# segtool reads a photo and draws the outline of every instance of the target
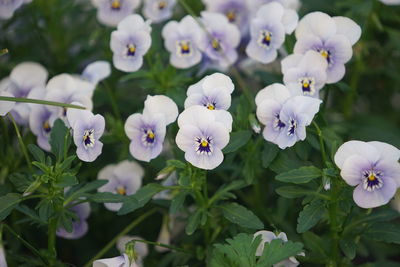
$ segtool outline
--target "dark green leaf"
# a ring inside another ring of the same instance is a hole
[[[274,239],[269,243],[265,243],[263,253],[261,257],[257,263],[257,266],[264,267],[268,267],[280,262],[283,260],[298,254],[302,251],[303,245],[297,242],[295,243],[291,241],[284,242],[280,239]]]
[[[323,201],[319,200],[316,200],[306,205],[303,210],[299,213],[297,228],[297,232],[302,233],[306,232],[308,230],[317,224],[325,214],[325,207]]]
[[[29,144],[27,147],[30,152],[36,161],[43,163],[45,163],[45,153],[37,146],[33,144]]]
[[[232,197],[231,196],[230,192],[228,191],[235,190],[242,188],[246,186],[245,182],[242,180],[236,180],[227,185],[224,185],[219,188],[211,199],[210,201],[214,202],[220,200],[228,198]]]
[[[266,142],[262,153],[262,166],[267,169],[274,160],[278,154],[279,152],[279,147],[276,145],[269,142]]]
[[[186,234],[189,235],[193,234],[199,226],[202,215],[204,212],[205,211],[199,208],[192,214],[191,214],[188,220],[188,222],[185,229]]]
[[[172,166],[178,169],[184,169],[188,166],[183,162],[178,160],[168,160],[167,162],[167,166]]]
[[[126,196],[123,196],[119,194],[114,194],[110,192],[98,192],[88,197],[91,201],[99,203],[118,203],[123,202],[126,198]]]
[[[64,154],[64,147],[69,148],[70,141],[66,140],[71,138],[66,138],[67,134],[69,134],[69,130],[61,119],[57,119],[54,123],[50,134],[50,138],[49,142],[51,146],[51,150],[53,154],[58,158],[56,159],[62,159],[62,158]]]
[[[12,193],[8,193],[7,195],[0,197],[0,221],[3,221],[12,211],[15,207],[21,200],[21,196],[20,194]]]
[[[9,176],[8,178],[11,182],[19,192],[24,192],[35,180],[30,176],[26,174],[18,173],[14,173],[10,175]]]
[[[68,199],[73,200],[80,197],[81,196],[87,192],[94,190],[95,190],[98,188],[99,188],[109,182],[107,181],[109,180],[96,180],[91,182],[90,182],[81,187],[77,186],[68,191],[67,196],[68,194]]]
[[[263,224],[260,220],[255,214],[243,206],[240,205],[236,203],[229,203],[220,206],[221,209],[225,218],[231,222],[237,224],[242,227],[256,230],[261,229],[265,226]]]
[[[310,190],[299,186],[283,186],[278,188],[275,191],[280,195],[287,198],[296,198],[301,197],[307,195],[313,194],[315,192]]]
[[[322,176],[322,171],[319,169],[313,166],[305,166],[307,167],[303,167],[286,172],[280,174],[275,177],[275,179],[284,182],[288,182],[298,184],[307,183],[314,179]]]
[[[70,168],[73,161],[76,157],[77,156],[73,155],[65,159],[59,168],[59,171],[62,172]]]
[[[180,211],[182,208],[187,195],[188,195],[188,192],[186,191],[181,191],[172,199],[170,207],[170,213],[173,214],[174,214]]]
[[[48,220],[52,215],[54,211],[54,209],[53,202],[46,199],[43,199],[39,204],[39,209],[38,211],[40,219],[47,222]]]
[[[357,247],[355,241],[351,239],[341,239],[340,242],[340,247],[342,251],[346,256],[347,257],[352,260],[353,259],[355,258],[356,252]]]
[[[127,197],[118,213],[118,215],[123,215],[134,211],[137,209],[142,207],[149,202],[154,195],[163,190],[163,188],[160,184],[150,183],[139,189],[135,194],[128,197]]]
[[[400,226],[399,224],[391,223],[387,223],[382,222],[371,225],[368,230],[364,233],[364,237],[374,240],[379,241],[383,241],[389,243],[393,243],[400,244]]]
[[[328,257],[330,248],[329,247],[329,243],[326,242],[325,239],[318,235],[317,235],[310,231],[307,231],[302,235],[304,242],[306,248],[308,249],[319,258],[322,259],[327,259]]]
[[[78,181],[75,176],[69,173],[63,173],[59,178],[57,182],[56,181],[55,186],[60,187],[67,187],[72,186],[78,184]]]
[[[250,130],[243,130],[239,131],[231,133],[229,143],[223,150],[224,153],[230,153],[235,151],[244,146],[250,139],[252,134]]]

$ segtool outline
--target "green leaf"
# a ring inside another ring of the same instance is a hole
[[[393,243],[400,244],[400,226],[399,224],[391,223],[379,222],[381,223],[372,224],[369,228],[364,234],[363,236],[370,239],[378,241],[383,241],[389,243]]]
[[[304,167],[303,167],[286,172],[280,174],[275,177],[276,180],[284,182],[288,182],[298,184],[307,183],[314,179],[322,176],[322,171],[319,169],[313,166],[306,166]]]
[[[268,267],[280,262],[283,260],[293,256],[295,256],[301,252],[303,247],[302,243],[294,242],[290,241],[284,242],[280,239],[274,239],[269,243],[265,243],[263,253],[261,257],[257,263],[257,266],[264,267]]]
[[[341,239],[340,242],[340,247],[342,251],[346,256],[347,257],[352,260],[353,259],[355,258],[356,254],[357,245],[356,244],[354,240],[350,239]]]
[[[298,186],[284,186],[280,187],[275,190],[278,195],[288,198],[298,198],[307,195],[314,194],[315,192],[305,188]]]
[[[12,211],[18,204],[22,199],[20,194],[12,193],[8,193],[7,195],[0,197],[0,221],[3,221]]]
[[[302,235],[304,242],[306,248],[311,251],[311,253],[316,255],[318,258],[323,259],[327,259],[329,254],[330,249],[329,247],[329,243],[326,242],[325,239],[318,235],[317,235],[310,231],[307,231]]]
[[[45,162],[45,153],[37,146],[33,144],[29,144],[27,147],[30,152],[36,161],[43,163]]]
[[[231,197],[233,195],[228,191],[236,190],[242,188],[246,186],[246,183],[242,180],[236,180],[228,184],[222,185],[215,193],[211,199],[210,200],[210,204],[219,200],[223,200]]]
[[[178,169],[184,169],[188,166],[185,163],[179,160],[168,160],[167,162],[167,166],[172,166]]]
[[[278,146],[269,142],[266,142],[262,153],[262,166],[267,169],[274,160],[278,154],[279,153],[279,149]]]
[[[124,215],[131,212],[135,211],[137,209],[142,207],[150,201],[153,196],[163,190],[164,190],[163,186],[154,183],[150,183],[139,189],[135,194],[128,197],[127,197],[118,213],[118,215]]]
[[[35,180],[30,176],[26,174],[18,173],[14,173],[10,175],[9,174],[8,178],[15,187],[19,192],[24,192]]]
[[[185,200],[188,194],[188,192],[186,191],[181,191],[173,198],[171,202],[170,209],[169,209],[171,214],[175,214],[181,210],[183,206]]]
[[[306,232],[308,230],[317,224],[325,214],[325,207],[323,201],[319,200],[316,200],[306,205],[303,210],[299,213],[297,228],[297,232],[302,233]]]
[[[59,177],[58,181],[55,184],[55,186],[60,187],[67,187],[72,186],[78,184],[78,182],[77,178],[73,175],[69,173],[64,173]]]
[[[204,210],[199,208],[192,214],[191,214],[188,220],[188,222],[186,226],[185,231],[187,235],[190,235],[194,233],[198,227],[200,223],[202,215],[204,211]]]
[[[77,156],[74,155],[70,156],[63,161],[59,168],[59,171],[62,172],[68,169],[70,169],[71,165],[73,161],[76,157]]]
[[[77,198],[78,198],[87,192],[94,190],[95,190],[98,188],[99,188],[109,182],[107,181],[109,180],[97,180],[90,182],[81,187],[79,186],[77,186],[68,191],[67,195],[68,197],[68,201],[71,201]]]
[[[229,143],[223,150],[224,153],[230,153],[236,151],[240,148],[244,146],[250,139],[252,134],[250,130],[240,130],[242,131],[232,132],[231,134]]]
[[[261,229],[265,226],[263,224],[260,220],[255,214],[243,206],[240,205],[236,203],[229,203],[220,206],[221,209],[225,218],[231,222],[237,224],[242,227],[256,230]]]
[[[54,211],[54,209],[53,202],[47,199],[43,199],[39,204],[38,206],[39,206],[38,212],[39,216],[42,221],[48,221],[48,220],[52,215]]]
[[[50,138],[49,142],[51,146],[51,150],[54,155],[60,160],[63,157],[64,153],[64,147],[68,150],[70,143],[70,139],[69,141],[67,140],[71,138],[66,138],[67,134],[69,134],[69,130],[61,119],[57,119],[54,123],[50,134]]]
[[[89,199],[94,202],[101,203],[120,203],[124,201],[125,201],[126,197],[119,194],[114,194],[110,192],[99,192],[92,195],[88,196]]]

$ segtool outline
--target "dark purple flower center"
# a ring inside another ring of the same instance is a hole
[[[85,130],[84,132],[83,139],[83,143],[86,149],[88,147],[93,147],[95,142],[94,135],[94,130],[92,129],[88,130]]]
[[[48,120],[44,121],[42,126],[45,133],[47,134],[51,131],[51,127]]]
[[[212,139],[209,137],[204,138],[202,137],[197,137],[196,140],[197,145],[196,152],[199,154],[205,154],[210,155],[212,152],[212,143],[211,145]]]
[[[228,18],[229,22],[233,23],[234,22],[236,21],[236,10],[228,10],[226,13],[226,17]]]
[[[184,40],[177,42],[177,52],[179,56],[191,55],[190,41]]]
[[[143,128],[144,134],[142,138],[142,142],[147,146],[152,146],[154,144],[156,135],[154,130],[150,128],[145,128],[144,130]]]
[[[133,57],[135,55],[136,51],[136,46],[133,44],[128,44],[127,47],[127,53],[126,53],[128,57]]]
[[[111,8],[112,10],[116,10],[117,11],[121,9],[121,0],[111,0]]]
[[[297,127],[297,121],[295,119],[291,118],[290,117],[289,124],[287,135],[290,136],[294,135],[295,132]]]
[[[271,43],[272,39],[272,33],[270,31],[266,30],[261,30],[260,33],[258,40],[258,43],[261,47],[266,48],[268,49]]]
[[[322,48],[318,48],[317,51],[327,60],[328,64],[328,65],[332,63],[332,55],[330,50]]]
[[[363,188],[368,191],[371,192],[382,187],[383,186],[383,182],[382,177],[383,175],[381,171],[373,170],[368,170],[363,172]]]
[[[308,77],[302,77],[304,78],[300,78],[299,81],[302,87],[303,94],[306,95],[314,95],[315,90],[314,86],[315,82],[314,78]]]
[[[219,40],[215,38],[212,38],[211,43],[212,48],[216,51],[220,51],[221,49],[221,45]]]
[[[287,125],[281,121],[280,118],[279,114],[276,114],[275,117],[276,117],[274,123],[274,129],[278,130],[279,131]]]

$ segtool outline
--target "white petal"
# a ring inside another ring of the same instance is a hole
[[[119,266],[124,267],[129,265],[125,262],[125,259],[123,255],[116,257],[112,258],[104,259],[97,260],[93,262],[93,267],[114,267]]]
[[[255,99],[256,105],[259,105],[263,100],[267,99],[271,99],[277,101],[278,103],[282,103],[284,102],[290,97],[290,93],[288,89],[283,85],[278,83],[274,83],[274,84],[268,86],[258,92]]]
[[[383,142],[376,141],[367,142],[367,143],[373,146],[380,152],[381,158],[381,159],[391,161],[397,162],[400,158],[400,150],[395,147],[394,146]]]
[[[281,70],[284,75],[290,68],[292,68],[297,67],[303,57],[303,54],[290,54],[281,61]]]
[[[181,127],[184,125],[188,124],[196,126],[200,128],[204,126],[206,126],[211,122],[215,121],[215,117],[212,112],[205,107],[201,106],[193,106],[186,109],[179,115],[178,120],[178,126]]]
[[[285,28],[285,32],[288,34],[290,34],[296,29],[298,22],[299,17],[296,11],[289,9],[285,9],[281,22],[282,22]]]
[[[16,83],[20,87],[26,87],[31,88],[38,86],[44,86],[48,77],[48,73],[46,69],[41,65],[37,63],[31,62],[26,62],[17,65],[12,71],[10,75],[11,80]]]
[[[14,108],[15,104],[15,102],[7,101],[0,101],[0,116],[5,116],[8,112]],[[15,96],[6,91],[0,91],[0,96],[10,97],[14,97]]]
[[[232,81],[229,76],[226,75],[221,73],[215,73],[213,74],[205,77],[203,81],[202,85],[205,91],[215,88],[219,87],[223,87],[227,89],[230,93],[232,93],[234,89],[234,85]]]
[[[365,158],[370,161],[368,162],[375,163],[380,159],[380,152],[372,145],[362,141],[358,141],[354,140],[346,142],[339,147],[334,157],[335,164],[341,169],[345,161],[351,156],[355,155],[359,155]]]
[[[348,38],[352,45],[353,45],[358,41],[361,36],[361,27],[352,20],[346,17],[338,16],[337,17],[333,17],[334,22],[336,23],[336,27],[337,29],[336,33],[344,35]]]
[[[167,125],[174,122],[176,119],[178,115],[178,108],[174,101],[170,98],[166,96],[162,95],[158,95],[152,96],[148,95],[145,102],[144,103],[144,107],[143,114],[148,114],[146,113],[153,114],[160,113],[164,115],[166,119],[166,123]]]
[[[312,12],[303,17],[299,22],[295,34],[296,38],[299,39],[303,38],[305,36],[311,35],[315,35],[321,39],[325,40],[336,34],[337,28],[336,30],[336,25],[333,19],[328,15],[322,12]]]

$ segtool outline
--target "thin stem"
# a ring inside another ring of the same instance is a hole
[[[8,97],[4,96],[0,96],[0,100],[3,101],[18,102],[25,103],[38,104],[54,106],[70,108],[79,109],[86,109],[85,107],[71,104],[57,102],[44,100],[34,99],[26,98]]]
[[[54,266],[57,255],[56,246],[56,239],[57,223],[57,218],[54,217],[49,219],[48,232],[48,253],[51,257],[51,265],[49,266]]]
[[[114,92],[108,84],[104,81],[100,82],[107,91],[109,95],[112,108],[113,112],[116,117],[116,118],[120,119],[121,117],[118,107],[115,94]]]
[[[48,266],[48,261],[42,256],[38,250],[25,240],[10,227],[6,224],[3,223],[2,226],[11,234],[15,237],[25,246],[40,258],[41,260],[45,265],[46,266]]]
[[[316,130],[319,140],[321,152],[322,158],[325,165],[328,161],[327,160],[326,152],[323,139],[323,135],[321,130],[318,125],[314,120],[313,122],[312,122]]]
[[[187,254],[193,254],[181,248],[165,244],[158,242],[148,241],[146,240],[134,239],[129,242],[138,242],[145,243],[151,245],[162,247],[168,248],[173,250],[181,252]]]
[[[98,259],[104,255],[117,241],[121,236],[125,235],[130,231],[136,226],[148,217],[156,212],[156,208],[151,210],[143,214],[126,227],[108,243],[91,259],[83,266],[86,267],[90,267],[94,261]]]
[[[14,127],[16,132],[19,143],[20,143],[21,149],[23,153],[29,168],[31,172],[33,171],[32,168],[31,161],[21,135],[17,125],[11,113],[8,113],[8,117],[9,116]]]
[[[338,186],[335,181],[334,179],[331,184],[331,199],[328,207],[329,209],[329,213],[330,231],[332,243],[331,244],[331,264],[332,266],[336,266],[339,260],[338,256],[339,256],[339,233],[337,218],[338,204],[336,198],[337,200],[337,194]]]

